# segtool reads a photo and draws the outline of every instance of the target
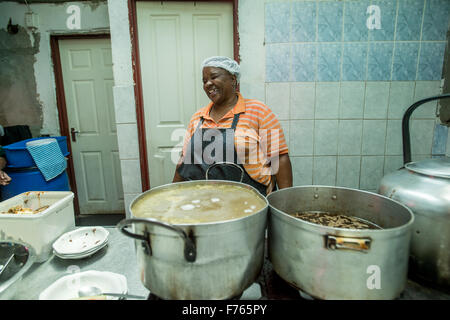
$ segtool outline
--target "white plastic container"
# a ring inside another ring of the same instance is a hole
[[[52,244],[62,234],[75,228],[75,220],[73,204],[74,193],[68,191],[29,191],[16,196],[0,203],[0,240],[17,240],[28,244],[34,248],[36,255],[36,262],[42,262],[48,259],[52,253]],[[36,210],[45,206],[50,206],[37,214],[10,214],[6,213],[9,209],[19,205],[25,208],[30,208]]]

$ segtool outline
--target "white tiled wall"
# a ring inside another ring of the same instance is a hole
[[[401,120],[407,108],[420,99],[441,93],[440,82],[449,21],[450,0],[265,0],[264,9],[266,102],[284,122],[289,121],[289,145],[293,168],[295,185],[324,184],[352,187],[375,191],[382,176],[402,166],[402,139]],[[448,132],[437,124],[435,101],[418,107],[410,120],[412,160],[429,159],[432,154],[442,154]],[[381,29],[367,29],[367,9],[371,4],[380,7]],[[289,106],[285,102],[290,87]]]
[[[281,113],[281,123],[287,137],[293,169],[294,185],[321,184],[358,188],[375,191],[379,182],[384,175],[401,167],[403,163],[401,120],[406,109],[414,102],[426,96],[431,96],[440,93],[440,81],[364,81],[359,82],[288,82],[266,83],[266,103],[277,115]],[[410,122],[413,160],[430,158],[434,132],[436,103],[428,103],[415,111]]]

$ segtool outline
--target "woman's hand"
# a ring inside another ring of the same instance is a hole
[[[186,180],[178,173],[178,168],[180,167],[182,163],[183,157],[181,156],[176,167],[173,180],[172,183],[181,182]]]
[[[4,186],[9,184],[11,182],[11,178],[2,170],[0,170],[0,185]]]

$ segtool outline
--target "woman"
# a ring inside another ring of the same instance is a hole
[[[241,181],[254,187],[265,196],[277,187],[281,189],[292,186],[292,170],[284,134],[276,117],[270,109],[260,101],[244,98],[237,90],[240,73],[240,68],[237,62],[227,57],[218,56],[206,59],[202,65],[203,71],[203,88],[211,103],[194,114],[189,124],[181,157],[176,169],[173,182],[189,180],[214,179]]]

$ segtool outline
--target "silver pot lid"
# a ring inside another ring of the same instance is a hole
[[[444,158],[429,159],[417,162],[412,162],[405,165],[406,168],[411,171],[429,176],[445,178],[450,178],[450,157],[442,157]]]

